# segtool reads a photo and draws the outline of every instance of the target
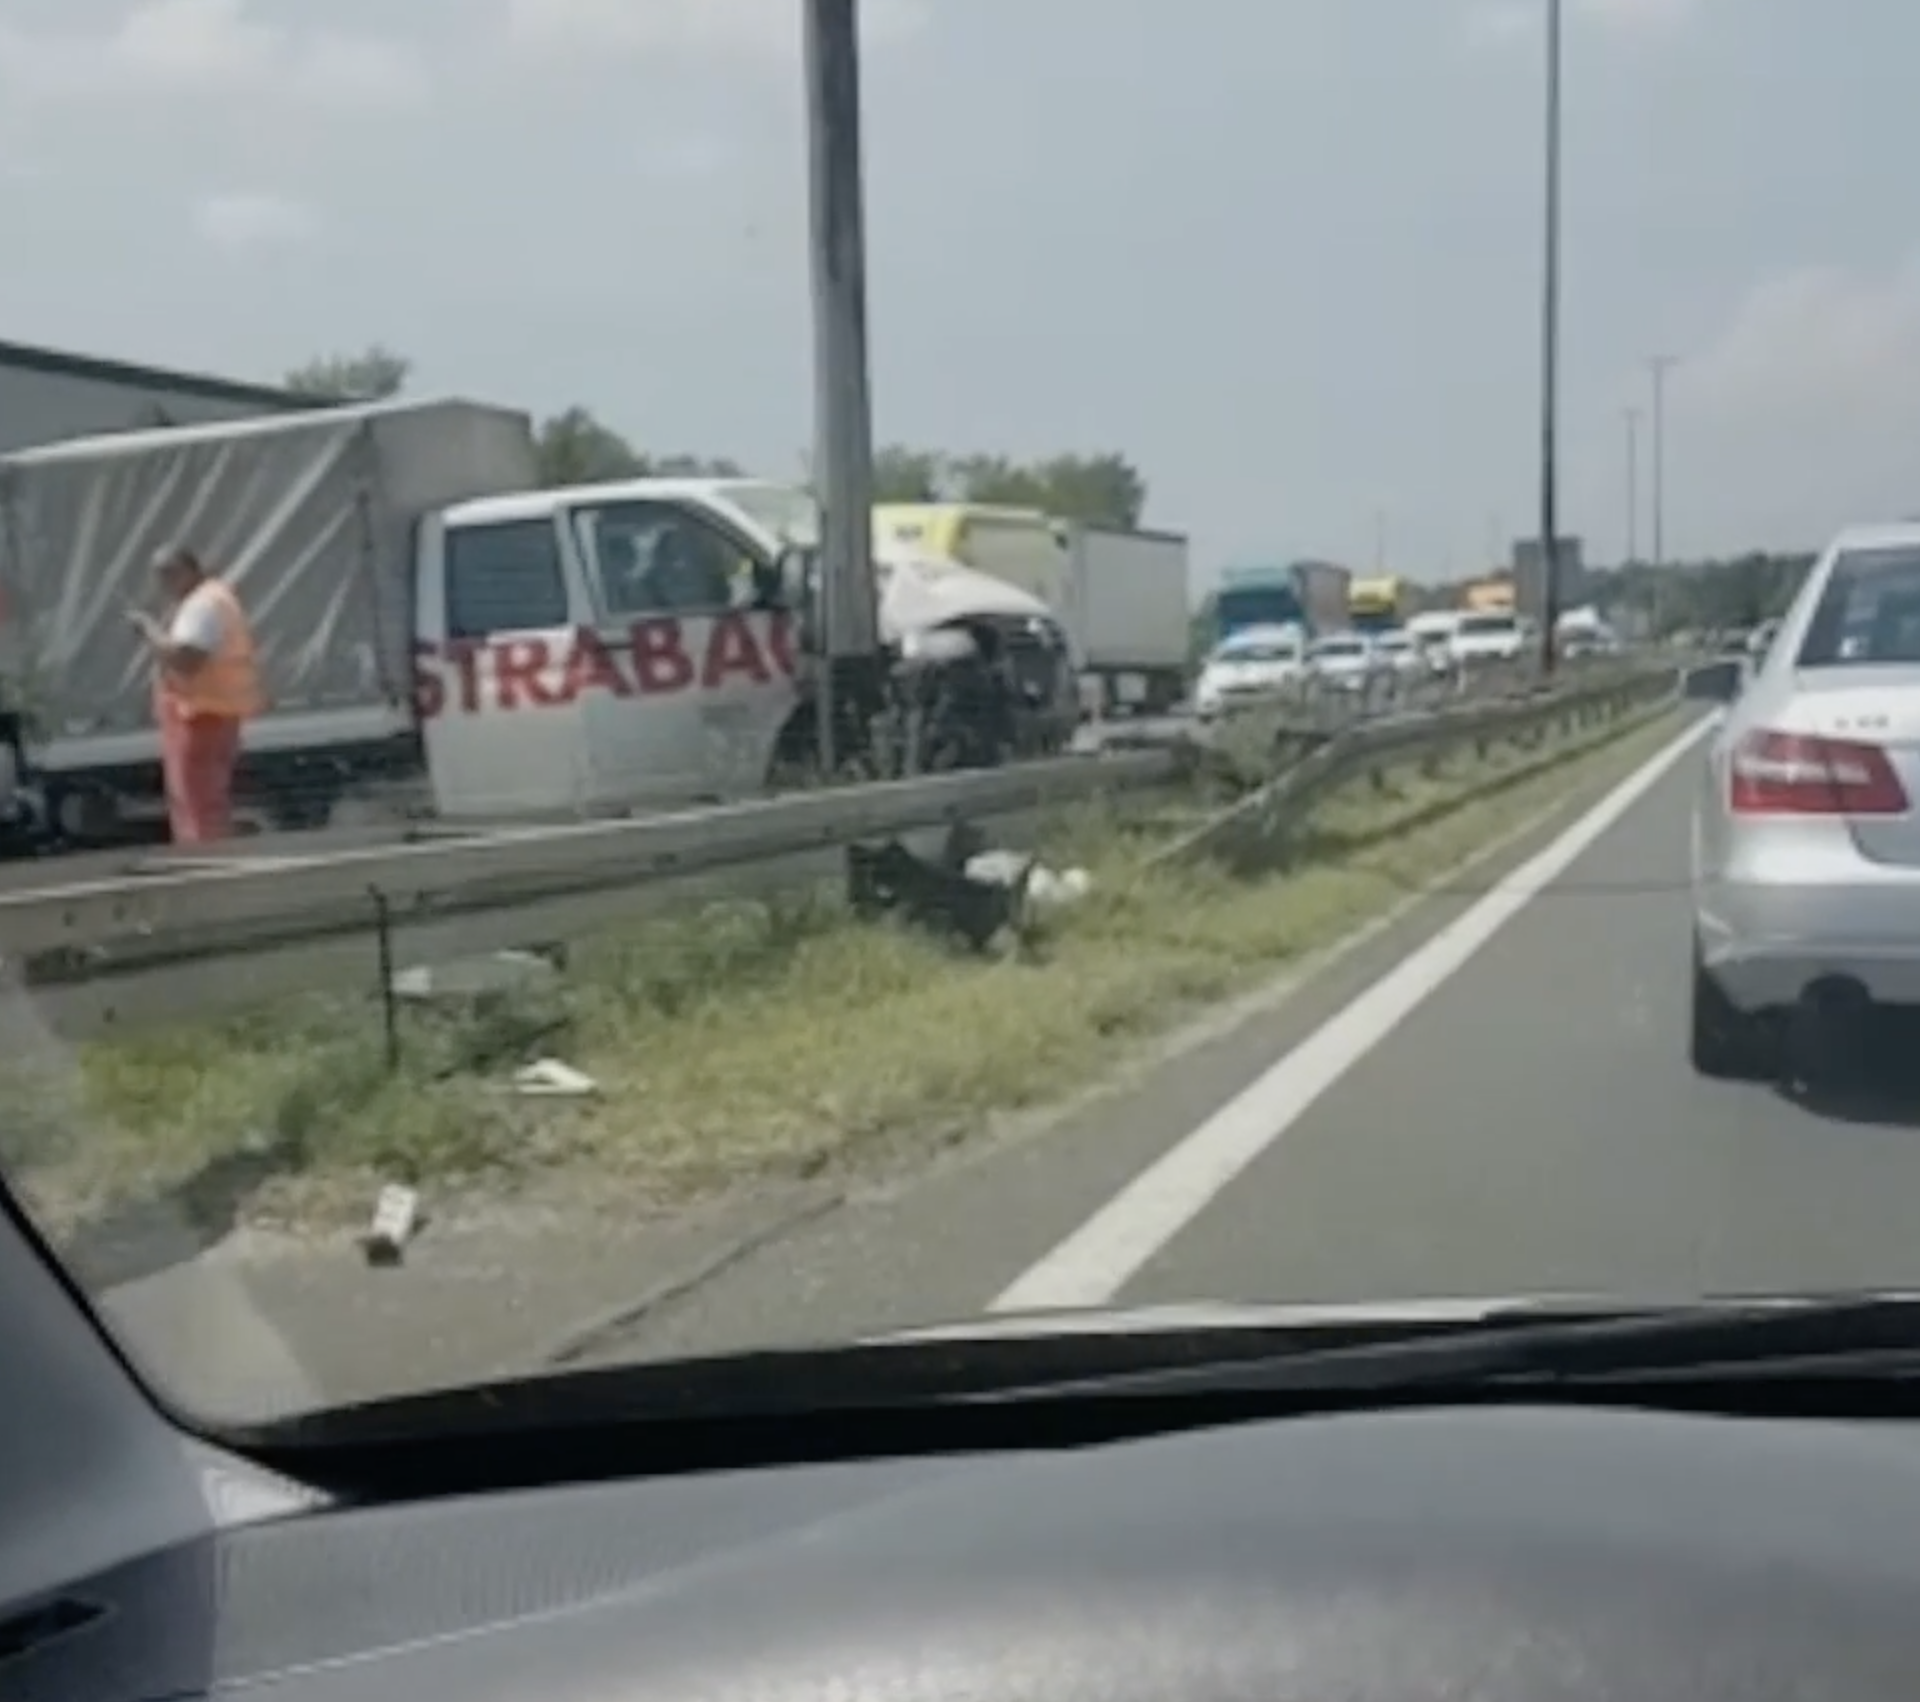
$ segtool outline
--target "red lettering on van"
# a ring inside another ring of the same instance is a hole
[[[693,655],[686,623],[674,617],[654,617],[633,622],[625,646],[613,647],[597,632],[582,627],[566,637],[564,650],[540,637],[503,638],[484,645],[459,640],[440,646],[424,640],[415,645],[413,693],[416,715],[429,720],[451,711],[470,715],[482,710],[482,680],[494,680],[492,710],[513,711],[568,706],[596,689],[618,698],[723,690],[734,684],[765,685],[796,674],[791,625],[785,614],[770,614],[763,638],[756,616],[732,611],[712,620]]]
[[[755,684],[767,684],[772,677],[767,660],[744,613],[729,613],[716,620],[710,630],[701,679],[703,689],[716,689],[725,685],[730,677],[738,675]]]
[[[622,698],[632,695],[632,687],[620,668],[614,654],[597,633],[590,629],[581,629],[576,633],[573,646],[566,662],[562,684],[564,701],[571,703],[589,689],[600,689]]]
[[[560,706],[568,701],[564,681],[551,678],[553,659],[546,640],[539,638],[516,638],[502,641],[492,648],[493,675],[497,686],[500,709],[510,711],[526,707],[539,708]]]
[[[443,713],[446,705],[446,683],[438,667],[438,647],[430,641],[420,640],[413,645],[412,694],[414,714],[418,720],[432,719]]]
[[[669,617],[636,621],[630,629],[629,644],[639,691],[643,695],[675,694],[693,684],[696,677],[695,665],[685,651],[681,622]]]
[[[459,709],[464,713],[476,713],[480,706],[479,665],[482,646],[470,639],[454,640],[448,647],[447,657],[457,671]]]

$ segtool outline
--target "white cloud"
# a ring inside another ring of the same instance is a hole
[[[1806,267],[1782,273],[1755,285],[1739,304],[1723,333],[1675,374],[1675,382],[1695,404],[1731,422],[1779,423],[1804,431],[1824,423],[1884,423],[1889,416],[1920,420],[1920,254],[1879,274],[1829,267]]]
[[[549,52],[579,54],[612,51],[634,54],[669,54],[794,59],[801,31],[799,0],[505,0],[508,38],[517,45]],[[861,0],[858,11],[863,38],[873,44],[917,34],[928,22],[931,0]]]
[[[1876,271],[1809,265],[1758,281],[1740,298],[1719,334],[1681,356],[1667,383],[1671,490],[1714,535],[1812,544],[1842,524],[1912,514],[1920,502],[1913,445],[1920,440],[1920,255]]]
[[[255,191],[233,191],[206,195],[195,204],[193,214],[194,226],[203,239],[226,253],[237,255],[304,246],[319,235],[319,220],[314,210],[303,204],[275,194]]]
[[[0,75],[17,97],[114,98],[143,95],[180,97],[245,96],[357,105],[402,103],[425,92],[423,69],[401,44],[381,37],[294,28],[264,20],[246,0],[143,0],[105,32],[27,30],[0,25]]]

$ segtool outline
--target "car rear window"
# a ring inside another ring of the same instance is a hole
[[[1848,551],[1837,559],[1823,589],[1796,661],[1801,668],[1920,662],[1920,545]]]

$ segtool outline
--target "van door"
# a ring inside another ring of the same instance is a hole
[[[596,606],[597,631],[607,648],[629,660],[632,694],[600,694],[586,701],[587,737],[598,767],[624,795],[665,804],[751,796],[762,790],[778,733],[798,699],[786,613],[759,600],[763,583],[752,544],[719,516],[694,502],[662,498],[611,499],[578,504],[569,511],[574,541]]]
[[[417,708],[436,807],[446,817],[579,815],[596,812],[603,800],[590,761],[580,695],[568,688],[580,596],[569,571],[558,518],[550,514],[488,522],[424,523],[420,533]]]

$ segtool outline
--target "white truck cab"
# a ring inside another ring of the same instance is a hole
[[[780,546],[706,484],[643,480],[481,498],[424,517],[417,535],[414,704],[436,811],[444,816],[585,814],[753,794],[764,788],[782,732],[800,703],[792,626],[773,567]]]

